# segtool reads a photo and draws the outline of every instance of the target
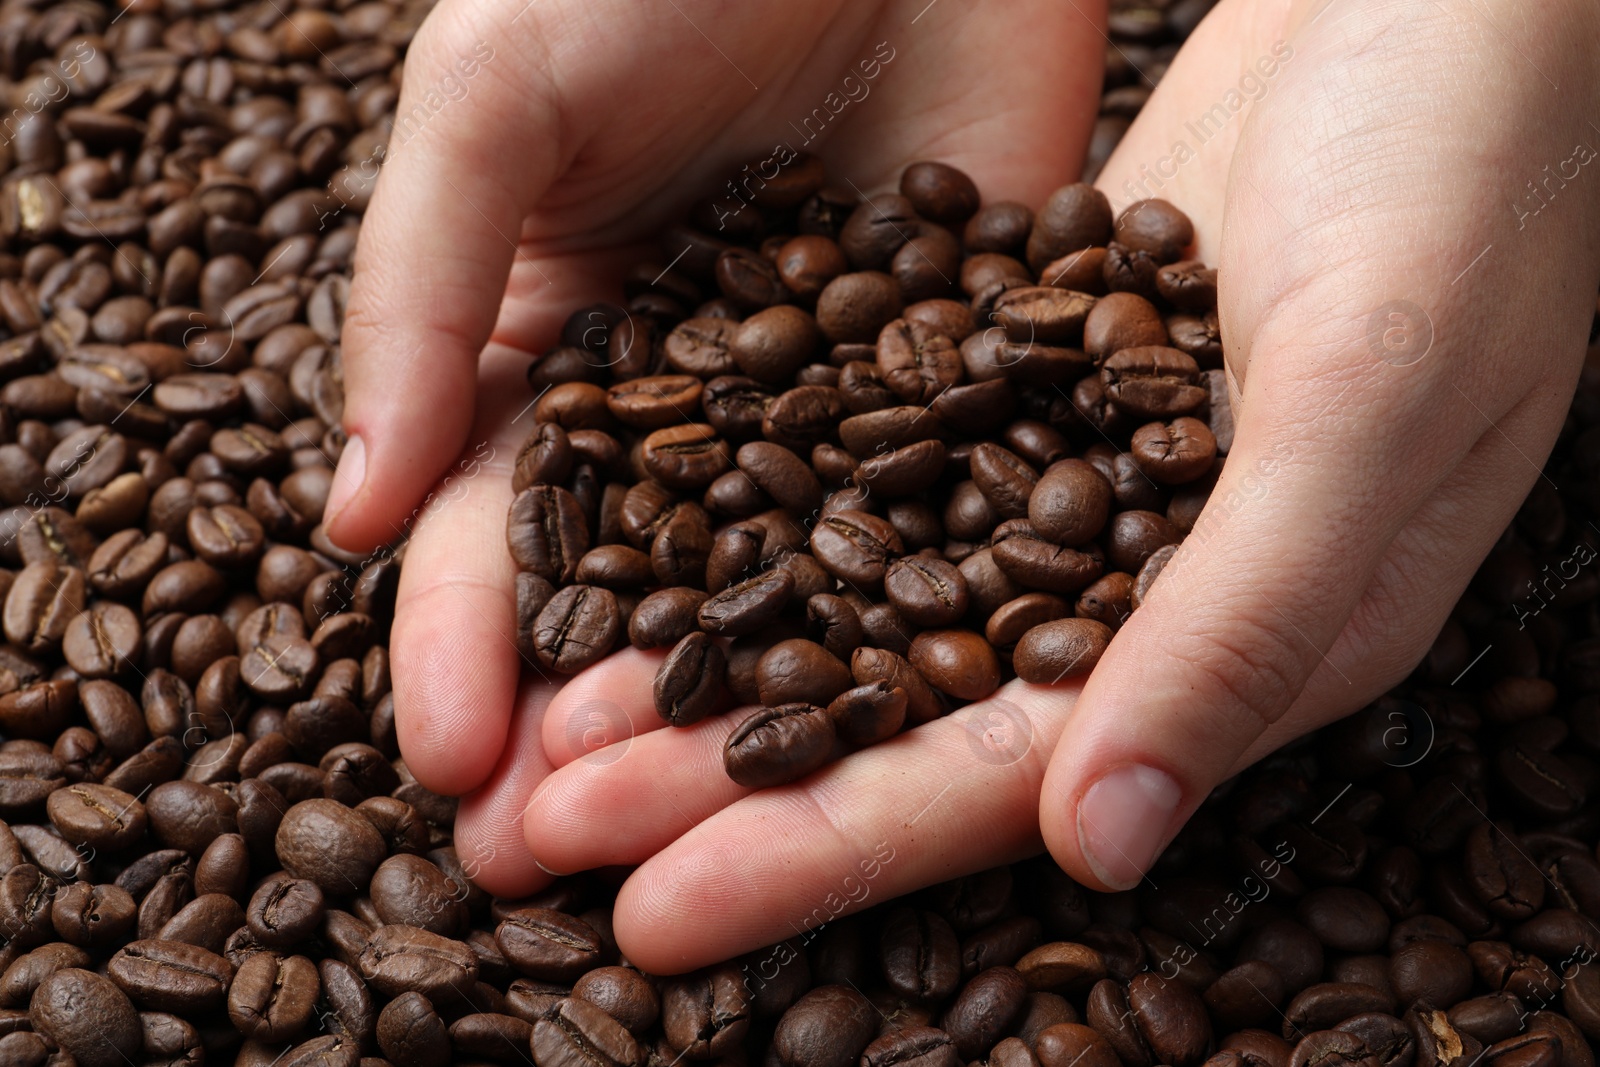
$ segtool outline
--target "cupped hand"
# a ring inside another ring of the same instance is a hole
[[[1408,673],[1536,479],[1559,429],[1582,358],[1600,278],[1600,187],[1587,172],[1600,100],[1593,71],[1600,16],[1585,0],[1527,6],[1460,0],[1373,5],[1226,0],[1194,34],[1098,182],[1117,207],[1151,194],[1179,203],[1196,222],[1196,254],[1222,269],[1221,317],[1239,427],[1226,469],[1193,533],[1083,687],[1009,684],[991,698],[857,754],[797,784],[749,794],[720,775],[719,750],[729,722],[642,734],[555,772],[536,792],[524,822],[531,851],[551,870],[638,863],[615,904],[616,937],[634,962],[655,972],[680,971],[803,932],[880,899],[1049,848],[1068,872],[1090,887],[1131,887],[1212,787],[1266,752],[1369,701]],[[652,719],[641,660],[608,660],[581,677],[587,692],[615,702],[617,717],[645,728]],[[1567,177],[1536,201],[1525,184],[1553,172]],[[551,706],[568,719],[567,690]]]
[[[359,550],[411,534],[391,641],[398,730],[408,767],[429,788],[466,797],[456,826],[457,844],[485,887],[506,896],[529,891],[544,879],[521,848],[519,815],[531,790],[552,769],[632,727],[607,708],[546,712],[557,686],[535,675],[518,690],[522,661],[512,643],[514,570],[504,542],[512,459],[532,420],[521,416],[532,397],[521,377],[531,355],[551,348],[568,313],[611,292],[626,267],[652,254],[639,244],[696,200],[718,196],[731,163],[770,156],[778,143],[822,155],[834,183],[881,189],[905,160],[936,157],[965,168],[990,195],[1037,203],[1078,165],[1093,123],[1103,41],[1082,18],[1062,19],[1051,0],[1020,0],[978,10],[968,0],[729,4],[692,0],[643,5],[607,0],[443,0],[409,49],[392,148],[362,229],[344,335],[347,446],[330,495],[326,531],[339,544]],[[810,144],[805,118],[849,100]],[[626,676],[626,654],[611,669]]]

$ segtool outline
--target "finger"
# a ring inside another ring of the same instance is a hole
[[[1035,816],[1045,764],[1076,698],[1076,685],[1032,692],[1015,682],[990,698],[853,755],[801,782],[756,793],[707,818],[641,866],[619,892],[613,916],[618,941],[629,959],[652,974],[678,973],[816,929],[820,924],[914,889],[1032,855],[1040,846]]]
[[[557,110],[549,98],[550,77],[522,77],[524,65],[486,10],[469,3],[446,3],[433,13],[408,51],[398,116],[419,118],[418,127],[402,121],[363,223],[343,336],[345,387],[344,423],[349,437],[330,491],[325,520],[327,534],[341,545],[362,550],[393,539],[393,529],[460,452],[472,422],[476,363],[496,321],[525,213],[555,174]],[[429,94],[437,98],[440,84],[458,84],[470,77],[470,92],[430,120]],[[516,130],[516,143],[541,145],[538,152],[521,152],[496,133]]]
[[[746,708],[728,715],[713,717],[686,728],[658,730],[594,751],[561,767],[538,788],[525,810],[524,826],[527,847],[546,870],[568,873],[604,866],[640,864],[704,820],[751,791],[732,782],[723,766],[723,747],[732,728],[750,709]]]
[[[499,350],[486,353],[478,397],[479,421],[463,460],[433,491],[415,522],[404,521],[395,534],[414,529],[401,575],[391,641],[397,732],[406,762],[421,783],[436,792],[457,796],[479,786],[492,772],[503,749],[522,661],[514,642],[514,565],[505,546],[505,517],[511,500],[510,469],[522,428],[511,420],[526,385],[518,390],[524,359],[514,352]]]
[[[1338,24],[1335,44],[1321,43],[1325,64],[1290,68],[1233,160],[1221,261],[1224,277],[1250,277],[1249,286],[1225,287],[1222,314],[1231,365],[1250,366],[1236,445],[1206,511],[1148,600],[1117,638],[1090,680],[1046,782],[1040,825],[1052,853],[1075,878],[1110,888],[1132,887],[1199,802],[1286,713],[1345,627],[1394,539],[1485,433],[1527,391],[1569,391],[1591,310],[1561,279],[1596,277],[1592,253],[1574,239],[1559,244],[1509,241],[1501,220],[1476,208],[1494,193],[1493,169],[1475,169],[1448,193],[1418,203],[1412,191],[1428,179],[1432,160],[1457,152],[1482,129],[1498,129],[1502,149],[1519,138],[1500,121],[1502,102],[1458,90],[1447,103],[1460,114],[1418,144],[1414,120],[1377,92],[1340,94],[1337,85],[1386,85],[1392,56],[1361,56],[1372,27],[1356,17]],[[1326,157],[1346,126],[1361,129],[1364,155],[1382,160],[1382,182],[1366,181],[1366,199],[1352,204],[1347,179],[1285,174],[1284,160]],[[1549,453],[1558,416],[1511,444],[1536,465]],[[1471,284],[1455,287],[1477,249],[1504,241],[1502,255]],[[1387,311],[1404,307],[1399,350],[1390,348]],[[1314,101],[1324,108],[1324,127],[1308,137],[1303,116]],[[1342,679],[1351,695],[1368,685],[1365,663]],[[1488,315],[1482,300],[1503,287],[1515,293]],[[1525,346],[1540,359],[1518,366],[1501,357]],[[1488,61],[1489,72],[1511,75],[1501,54]],[[1389,138],[1417,156],[1388,154]],[[1553,147],[1536,138],[1522,148],[1535,153]],[[1447,535],[1471,543],[1468,526]],[[1435,336],[1442,351],[1426,360]]]
[[[454,828],[454,843],[463,866],[479,887],[499,897],[513,899],[527,895],[547,885],[551,876],[538,868],[524,846],[520,829],[520,815],[535,787],[554,770],[540,745],[540,733],[551,701],[560,690],[556,684],[535,678],[524,683],[519,691],[506,743],[498,763],[485,786],[461,799]]]
[[[661,729],[667,725],[654,708],[653,679],[666,653],[659,650],[643,651],[629,647],[616,652],[567,681],[553,701],[545,718],[542,736],[543,749],[556,769],[584,756],[630,742],[634,737]]]
[[[1563,390],[1532,396],[1486,431],[1475,448],[1416,512],[1386,553],[1343,632],[1286,716],[1266,730],[1229,770],[1229,777],[1289,741],[1366,704],[1405,678],[1427,651],[1487,553],[1513,519],[1531,484],[1545,475],[1511,442],[1536,439],[1541,428],[1557,426],[1566,409]],[[1388,757],[1395,766],[1411,766],[1433,741],[1429,731],[1420,727],[1416,735],[1403,731]]]

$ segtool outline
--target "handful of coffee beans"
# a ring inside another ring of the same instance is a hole
[[[1086,184],[1060,188],[1037,214],[1019,203],[983,204],[970,177],[939,162],[908,166],[897,193],[865,200],[827,185],[819,160],[795,154],[770,181],[745,182],[751,199],[705,205],[661,241],[673,265],[643,264],[632,276],[629,307],[601,304],[572,313],[561,345],[531,366],[535,424],[517,458],[507,540],[518,567],[518,637],[529,660],[561,675],[587,668],[619,645],[670,649],[653,686],[658,713],[679,727],[740,704],[760,706],[728,735],[726,771],[746,786],[776,785],[808,774],[851,747],[871,744],[990,694],[1011,676],[1046,684],[1089,672],[1200,514],[1232,435],[1216,312],[1216,272],[1181,256],[1194,238],[1190,221],[1170,203],[1140,200],[1115,217],[1105,196]]]
[[[685,976],[643,974],[617,949],[611,915],[617,882],[608,873],[565,878],[528,900],[491,900],[451,842],[455,803],[417,784],[398,754],[386,647],[403,547],[362,558],[340,552],[318,526],[342,442],[339,333],[359,215],[394,124],[400,60],[428,4],[0,4],[0,1066],[1592,1067],[1600,1038],[1600,583],[1585,532],[1600,515],[1600,371],[1586,371],[1557,455],[1417,674],[1390,699],[1269,759],[1217,791],[1137,892],[1093,895],[1044,858],[972,874],[853,915],[915,844],[891,835],[838,873],[794,938]],[[539,386],[602,380],[694,314],[713,323],[666,368],[698,392],[696,417],[572,428],[558,419],[540,446],[587,525],[591,500],[624,499],[649,480],[665,495],[595,507],[593,524],[580,528],[571,503],[550,492],[536,506],[565,576],[519,578],[528,609],[548,584],[577,622],[609,593],[631,636],[645,588],[688,597],[654,618],[690,686],[675,715],[736,700],[762,703],[763,734],[816,745],[810,694],[765,701],[756,666],[783,639],[868,649],[883,678],[850,675],[828,745],[863,743],[971,697],[913,664],[911,643],[922,632],[979,633],[1020,674],[1021,651],[971,615],[976,600],[1075,595],[1023,585],[997,562],[996,528],[1031,515],[1062,446],[1113,486],[1104,524],[1141,511],[1184,530],[1210,475],[1137,503],[1129,461],[1100,451],[1077,419],[1131,446],[1137,426],[1111,419],[1128,401],[1073,403],[1080,390],[1146,395],[1170,357],[1105,362],[1055,389],[1054,350],[1084,352],[1089,322],[1119,289],[1083,311],[1083,345],[1023,288],[1058,288],[1030,261],[1031,215],[1019,205],[988,205],[961,225],[967,262],[1008,256],[975,291],[1007,281],[965,337],[988,330],[987,369],[927,397],[914,308],[973,315],[975,293],[934,290],[965,188],[947,170],[919,168],[906,240],[875,266],[792,267],[774,283],[759,250],[771,231],[844,243],[854,202],[820,185],[795,201],[706,204],[630,282],[627,306],[576,316],[565,347],[533,372]],[[876,332],[834,377],[814,358],[788,373],[794,385],[728,363],[781,368],[794,323],[840,275],[881,272],[830,320],[873,323],[892,292],[908,325],[902,353],[880,367]],[[1131,70],[1153,75],[1206,0],[1114,7],[1101,159],[1148,89]],[[1031,536],[1138,580],[1151,566],[1116,563],[1106,529],[1054,509]],[[845,438],[827,414],[862,390],[920,408]],[[706,583],[662,579],[698,568],[722,590],[765,575],[790,603],[763,620],[759,591],[703,613]],[[835,595],[802,618],[807,585],[829,574],[802,521],[828,501]],[[951,621],[940,564],[988,554],[987,578]],[[1208,396],[1192,416],[1227,450],[1214,353],[1192,352]],[[726,335],[771,307],[770,347],[734,348]],[[1169,348],[1197,312],[1156,293]],[[1113,628],[1141,594],[1137,584],[1086,616]],[[572,670],[590,653],[572,636],[543,645]],[[1051,330],[1037,354],[1006,325]],[[716,234],[747,252],[720,269]],[[1008,422],[978,419],[1009,389]],[[741,753],[749,775],[786,767]]]

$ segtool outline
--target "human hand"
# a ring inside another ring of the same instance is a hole
[[[512,897],[547,879],[525,858],[518,816],[542,777],[629,724],[570,685],[554,704],[555,683],[536,679],[517,688],[521,661],[512,642],[514,570],[504,542],[512,459],[529,426],[523,371],[530,355],[551,348],[568,313],[614,287],[624,268],[651,253],[637,244],[693,201],[722,193],[719,176],[730,161],[767,156],[779,140],[822,155],[834,180],[876,189],[908,159],[939,158],[964,168],[992,195],[1038,203],[1081,158],[1093,122],[1103,42],[1084,24],[1061,20],[1048,0],[1014,2],[997,12],[923,0],[736,5],[687,0],[664,4],[444,0],[408,51],[395,143],[363,226],[344,335],[346,447],[327,508],[326,532],[340,544],[361,550],[411,532],[391,640],[398,731],[407,764],[424,786],[465,797],[456,826],[456,843],[486,889]],[[847,73],[856,75],[852,99],[815,144],[803,144],[790,126],[839,91]],[[462,454],[471,462],[446,482],[412,522],[413,508]],[[861,96],[862,61],[884,64]],[[622,653],[611,667],[625,678],[640,654]]]
[[[1600,184],[1583,179],[1600,133],[1590,120],[1600,100],[1592,59],[1600,34],[1600,10],[1586,3],[1413,2],[1379,7],[1322,0],[1284,5],[1236,4],[1217,15],[1237,24],[1224,38],[1210,25],[1183,59],[1216,72],[1208,87],[1166,81],[1108,166],[1102,184],[1117,203],[1151,194],[1173,198],[1196,218],[1201,257],[1220,266],[1219,310],[1236,415],[1235,443],[1206,511],[1145,604],[1122,629],[1083,690],[1045,779],[1039,817],[1046,845],[1065,869],[1087,884],[1131,888],[1215,785],[1287,742],[1360,707],[1405,677],[1425,653],[1467,584],[1534,484],[1560,430],[1584,355],[1600,271]],[[1230,89],[1260,96],[1252,113],[1217,121]],[[1560,169],[1564,174],[1538,199],[1531,185]],[[1173,161],[1179,143],[1194,150],[1190,162]]]
[[[1542,9],[1537,32],[1502,38],[1476,4],[1417,5],[1417,10],[1226,2],[1196,34],[1099,180],[1118,205],[1152,193],[1179,203],[1196,222],[1198,255],[1223,269],[1222,320],[1236,392],[1238,434],[1211,506],[1147,603],[1119,634],[1086,687],[1008,685],[992,698],[852,756],[802,782],[749,795],[719,773],[726,722],[633,737],[624,756],[579,760],[549,778],[536,793],[525,823],[532,852],[553,870],[640,863],[617,899],[614,927],[631,960],[650,970],[679,971],[786,937],[874,900],[1023,857],[1045,843],[1068,871],[1089,886],[1131,885],[1213,785],[1269,750],[1368,701],[1408,673],[1533,482],[1559,428],[1586,340],[1597,280],[1595,196],[1573,181],[1537,217],[1521,220],[1511,205],[1540,160],[1567,161],[1597,100],[1587,65],[1597,39],[1594,14],[1567,3]],[[652,717],[641,668],[609,660],[583,676],[642,728]],[[1102,773],[1135,764],[1156,767],[1168,782],[1143,774],[1145,802],[1091,795],[1080,838],[1078,806]],[[1201,144],[1186,124],[1238,91],[1247,70],[1254,115],[1231,112]],[[1194,150],[1159,187],[1124,194],[1183,139]]]

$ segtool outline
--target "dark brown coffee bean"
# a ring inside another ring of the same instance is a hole
[[[740,372],[762,382],[781,383],[792,377],[812,356],[821,340],[816,321],[806,312],[791,305],[781,305],[757,311],[732,332],[729,351]]]
[[[296,877],[312,881],[328,896],[346,897],[365,890],[387,850],[383,839],[369,822],[353,810],[332,800],[308,799],[295,804],[284,813],[274,839],[277,854],[285,869]]]
[[[1084,1067],[1111,1067],[1122,1062],[1110,1044],[1091,1027],[1072,1022],[1062,1022],[1048,1027],[1039,1034],[1035,1044],[1039,1064],[1043,1067],[1065,1067],[1076,1062]]]
[[[145,1009],[191,1015],[222,1008],[235,969],[222,957],[199,947],[179,942],[146,939],[130,943],[113,956],[107,966],[108,976],[137,1004]]]
[[[67,942],[85,948],[104,948],[116,943],[134,928],[137,906],[127,891],[115,885],[92,885],[80,882],[60,888],[51,904],[51,921],[57,935]]]
[[[954,1041],[963,1061],[976,1059],[995,1046],[1017,1020],[1025,1008],[1028,987],[1016,970],[1006,965],[985,970],[970,980],[943,1016],[942,1025]]]
[[[1149,423],[1135,432],[1131,446],[1132,455],[1140,470],[1158,483],[1172,485],[1193,481],[1209,471],[1217,451],[1216,440],[1207,426],[1197,419],[1181,417],[1169,423]]]
[[[780,277],[786,287],[805,303],[813,302],[829,282],[849,269],[849,264],[838,244],[832,238],[816,234],[806,234],[787,241],[778,251],[775,261]]]
[[[588,1001],[572,996],[560,1000],[534,1023],[531,1044],[534,1060],[542,1067],[640,1067],[646,1060],[643,1050],[622,1024]]]
[[[443,1067],[450,1062],[451,1048],[447,1028],[429,1000],[419,992],[403,992],[384,1007],[377,1020],[376,1039],[380,1050],[394,1063],[413,1063],[423,1067]]]
[[[700,606],[698,616],[701,628],[711,634],[734,637],[756,633],[776,619],[789,602],[794,591],[794,576],[788,571],[778,567],[729,586],[711,597]]]
[[[360,955],[360,974],[367,983],[384,995],[396,996],[415,990],[432,999],[466,993],[478,978],[477,958],[466,944],[414,927],[396,924],[376,928]]]
[[[611,651],[622,631],[622,622],[616,596],[609,590],[594,586],[572,585],[560,589],[539,614],[532,629],[532,644],[539,662],[547,668],[565,674],[575,673],[597,661]]]
[[[5,599],[3,617],[5,633],[8,639],[30,652],[37,654],[59,649],[70,622],[82,612],[87,601],[83,571],[50,559],[28,564],[17,577]]]
[[[721,701],[726,663],[724,654],[708,633],[697,631],[685,636],[675,645],[658,670],[653,686],[653,697],[658,714],[673,726],[687,726],[699,721],[716,710]]]
[[[1307,987],[1292,999],[1286,1009],[1282,1027],[1286,1039],[1330,1028],[1354,1016],[1368,1012],[1392,1014],[1395,1006],[1393,998],[1384,992],[1364,984],[1354,983],[1326,982]]]
[[[89,970],[69,968],[55,972],[41,983],[32,998],[31,1015],[38,1029],[85,1067],[119,1067],[143,1052],[143,1033],[137,1012],[127,996],[114,982]]]
[[[637,1036],[647,1031],[658,1021],[660,1008],[659,995],[650,980],[635,970],[625,967],[607,966],[588,971],[572,987],[573,996],[586,1000],[600,1008]]]
[[[903,306],[899,285],[892,277],[877,270],[864,270],[860,272],[840,275],[827,284],[817,298],[816,323],[830,343],[874,343],[882,329],[899,316]]]
[[[903,553],[904,546],[892,525],[880,518],[860,511],[844,511],[827,516],[817,523],[810,540],[811,553],[828,572],[843,580],[863,587],[875,587],[884,580],[889,562]]]
[[[1036,272],[1065,255],[1088,247],[1105,245],[1112,234],[1112,214],[1109,203],[1103,194],[1086,184],[1066,186],[1054,192],[1039,211],[1027,241],[1027,261]]]
[[[823,492],[816,475],[804,461],[787,449],[765,441],[742,444],[736,456],[739,468],[764,492],[793,515],[803,518],[815,514],[822,504]]]
[[[245,1036],[261,1041],[286,1041],[300,1035],[311,1020],[321,988],[316,966],[304,956],[283,957],[271,952],[254,954],[240,966],[228,991],[227,1008],[230,1021]]]
[[[305,879],[278,875],[262,883],[250,899],[245,921],[258,942],[266,948],[282,950],[290,949],[312,936],[321,926],[326,910],[322,891],[315,883]]]
[[[238,804],[230,794],[217,788],[190,781],[169,781],[158,785],[147,794],[144,803],[152,836],[166,847],[180,849],[198,857],[218,835],[237,831]]]
[[[726,1055],[744,1041],[750,1026],[750,995],[735,965],[725,964],[668,981],[662,991],[662,1027],[668,1042],[687,1057],[699,1060],[711,1059]]]
[[[914,1002],[942,1002],[954,993],[960,981],[959,943],[947,922],[934,913],[902,907],[891,911],[884,921],[879,943],[885,979],[896,994]]]
[[[838,737],[850,744],[869,745],[886,739],[899,731],[906,718],[907,695],[905,690],[883,681],[853,687],[837,696],[826,708]]]
[[[921,321],[898,319],[883,327],[876,339],[876,362],[884,382],[905,404],[925,407],[946,390],[960,383],[963,373],[961,358],[953,340]]]
[[[1168,202],[1156,199],[1146,199],[1131,204],[1118,215],[1114,229],[1115,240],[1130,248],[1149,253],[1162,263],[1170,263],[1177,260],[1193,239],[1193,225],[1183,212]]]
[[[791,703],[761,709],[748,717],[729,735],[724,747],[724,765],[730,778],[740,785],[754,789],[780,785],[801,778],[822,766],[831,755],[835,738],[832,721],[823,708],[807,703]]]
[[[120,604],[101,602],[94,605],[74,618],[68,625],[63,636],[63,654],[73,669],[86,678],[104,678],[120,673],[136,661],[143,648],[144,635],[137,616],[129,609]]]
[[[569,982],[600,963],[603,949],[600,939],[593,929],[581,920],[547,908],[525,907],[510,912],[495,930],[495,940],[510,962],[523,974],[539,980]]]
[[[819,645],[806,639],[796,638],[778,642],[760,656],[756,669],[756,681],[761,703],[769,705],[800,703],[824,706],[852,684],[849,668],[842,661]]]
[[[992,646],[980,634],[964,629],[943,629],[920,632],[911,642],[907,657],[914,668],[934,688],[962,700],[982,700],[999,687],[1002,675],[999,659]]]
[[[1123,411],[1142,418],[1168,419],[1188,414],[1196,409],[1209,395],[1199,383],[1199,368],[1191,357],[1177,349],[1158,346],[1141,346],[1121,350],[1108,357],[1103,364],[1101,378],[1108,399]]]
[[[1526,848],[1506,826],[1485,822],[1474,828],[1467,838],[1464,855],[1467,880],[1473,891],[1489,910],[1504,919],[1516,920],[1527,919],[1539,911],[1545,902],[1546,886],[1544,875],[1528,856]],[[1434,1001],[1433,1007],[1446,1008],[1450,1005]]]
[[[122,851],[140,840],[144,835],[148,822],[144,807],[136,798],[114,788],[90,783],[83,783],[66,787],[51,794],[46,806],[51,822],[67,841],[95,850]]]
[[[581,508],[570,492],[558,486],[533,485],[518,494],[509,510],[507,536],[512,556],[519,568],[533,572],[549,581],[559,583],[572,581],[579,561],[590,544],[589,530]]]

